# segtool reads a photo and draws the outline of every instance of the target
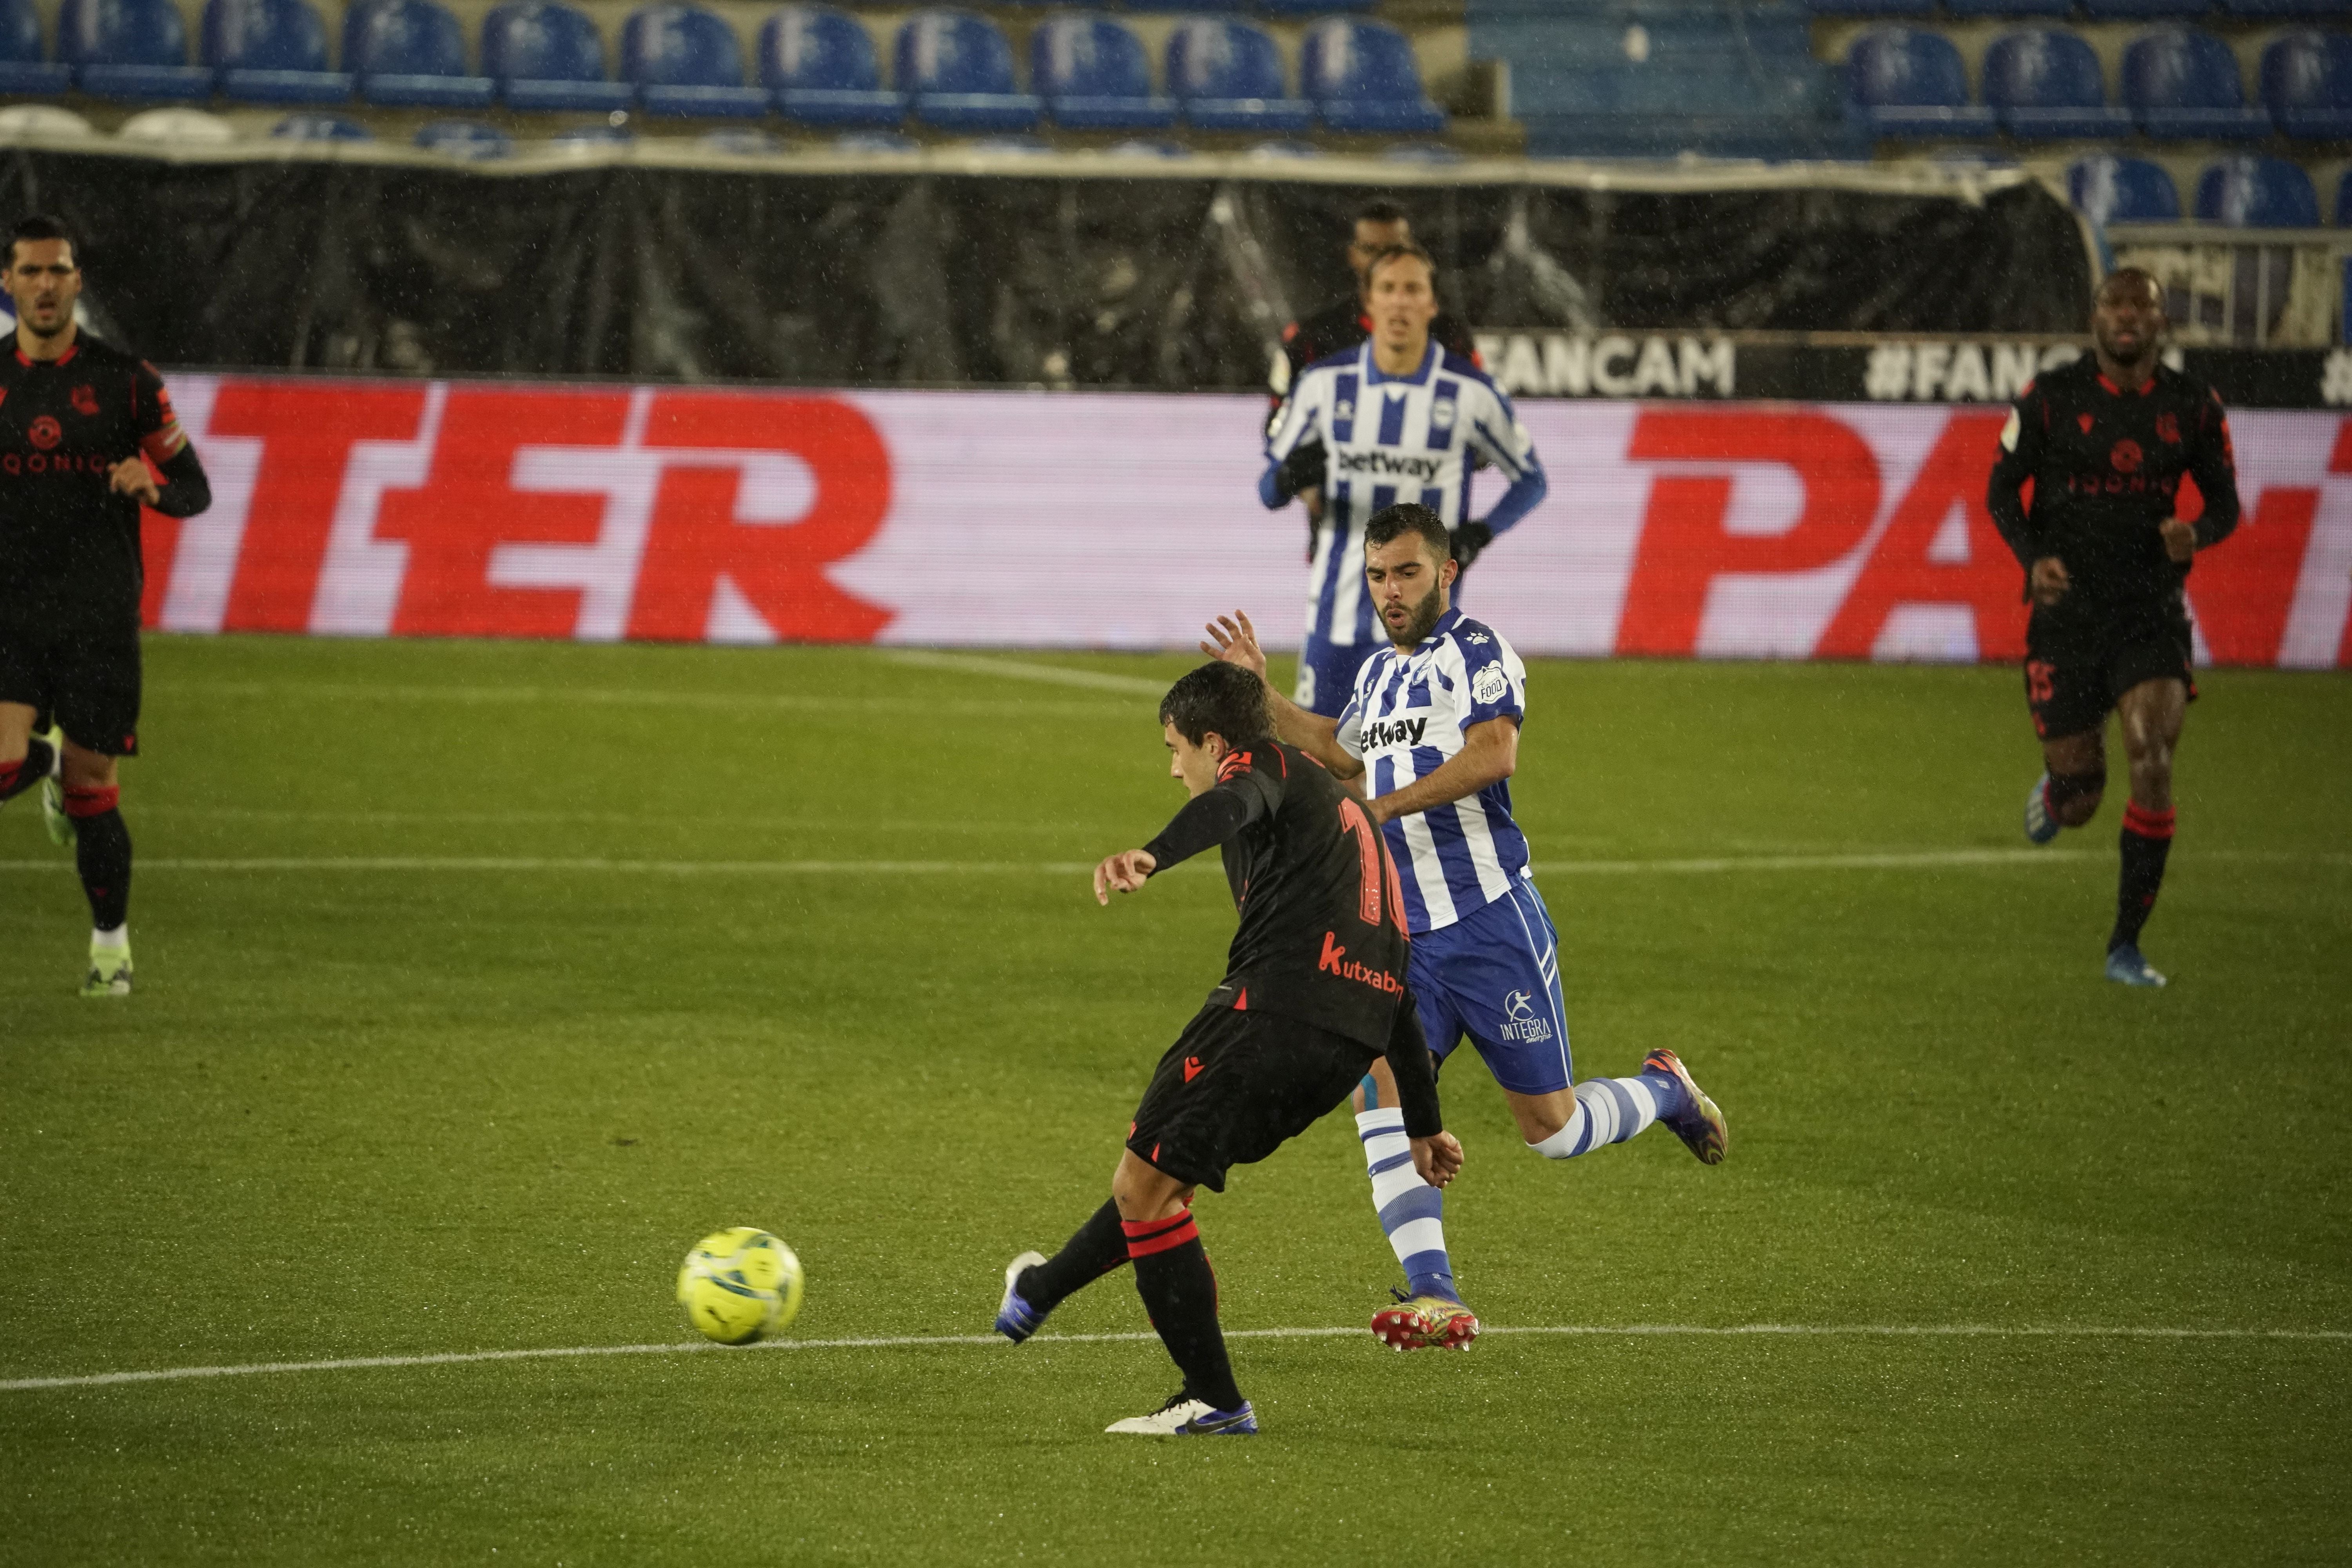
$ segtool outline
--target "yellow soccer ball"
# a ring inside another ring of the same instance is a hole
[[[688,1255],[678,1273],[676,1294],[691,1325],[707,1338],[724,1344],[746,1344],[781,1331],[793,1320],[802,1303],[804,1283],[802,1267],[794,1253],[772,1234],[750,1226],[735,1226],[702,1238]]]

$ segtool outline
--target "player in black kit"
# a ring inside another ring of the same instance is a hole
[[[1460,1144],[1443,1130],[1433,1063],[1404,984],[1407,936],[1397,877],[1380,834],[1358,801],[1307,753],[1273,741],[1262,681],[1241,667],[1219,662],[1197,668],[1173,685],[1160,708],[1165,739],[1191,800],[1147,847],[1107,857],[1094,873],[1097,900],[1141,889],[1151,875],[1218,845],[1240,916],[1224,977],[1161,1060],[1137,1110],[1106,1203],[1051,1259],[1026,1252],[1009,1266],[995,1329],[1017,1343],[1031,1336],[1055,1305],[1127,1261],[1135,1263],[1138,1290],[1185,1384],[1159,1412],[1113,1424],[1108,1432],[1159,1436],[1244,1435],[1257,1431],[1254,1410],[1235,1386],[1217,1319],[1217,1287],[1190,1208],[1197,1186],[1222,1191],[1229,1166],[1260,1161],[1345,1100],[1376,1058],[1384,1055],[1397,1079],[1414,1163],[1430,1184],[1443,1187],[1461,1166]]]
[[[79,331],[73,314],[82,279],[73,237],[58,221],[32,216],[14,228],[4,281],[18,316],[13,353],[0,358],[0,802],[38,787],[51,838],[72,845],[94,922],[84,996],[127,995],[132,984],[126,918],[132,846],[119,810],[118,758],[136,754],[140,697],[141,505],[177,518],[201,513],[211,500],[207,481],[152,366]]]
[[[2162,365],[2158,354],[2167,322],[2160,285],[2145,270],[2120,268],[2099,289],[2092,319],[2095,354],[2041,377],[2023,391],[2004,429],[1988,494],[1990,515],[2025,569],[2032,600],[2025,668],[2027,696],[2046,764],[2025,805],[2025,834],[2037,844],[2089,821],[2099,805],[2107,775],[2102,732],[2110,709],[2118,711],[2130,772],[2130,796],[2121,830],[2118,906],[2105,963],[2107,978],[2129,985],[2161,986],[2166,981],[2141,955],[2137,940],[2158,896],[2175,826],[2171,762],[2195,689],[2184,584],[2194,554],[2228,538],[2241,513],[2224,407],[2210,386]],[[2184,477],[2192,478],[2204,509],[2193,525],[2176,517],[2176,495]],[[2022,506],[2021,486],[2034,484],[2032,514]]]

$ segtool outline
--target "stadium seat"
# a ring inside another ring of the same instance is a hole
[[[2234,227],[2273,228],[2319,227],[2321,220],[2316,195],[2310,178],[2299,165],[2283,159],[2252,155],[2236,155],[2218,161],[2202,171],[2196,189],[2195,214],[2200,220]]]
[[[1072,129],[1160,129],[1173,124],[1176,113],[1173,100],[1152,93],[1147,53],[1140,40],[1125,26],[1105,17],[1073,14],[1046,20],[1031,36],[1031,81],[1056,124]]]
[[[0,0],[0,94],[50,94],[65,92],[71,87],[71,67],[44,58],[42,28],[39,16],[30,0]]]
[[[467,162],[509,157],[513,150],[512,141],[505,132],[492,126],[468,121],[436,120],[421,127],[414,136],[415,146]]]
[[[1807,9],[1814,15],[1873,18],[1906,18],[1932,16],[1936,8],[1935,0],[1807,0]]]
[[[1944,0],[1945,10],[1955,18],[2043,16],[2063,17],[2072,15],[2074,0]]]
[[[2191,17],[2203,15],[2211,8],[2212,0],[2082,0],[2084,15],[2092,20],[2139,20],[2166,17]]]
[[[2158,139],[2252,139],[2268,136],[2272,128],[2268,113],[2245,107],[2237,58],[2227,44],[2210,34],[2186,27],[2166,27],[2147,32],[2126,47],[2122,66],[2122,94],[2144,132]]]
[[[1251,25],[1197,16],[1179,23],[1170,35],[1164,57],[1164,79],[1169,93],[1179,100],[1186,122],[1202,130],[1271,132],[1305,132],[1313,126],[1313,105],[1287,95],[1280,53],[1270,36]]]
[[[323,112],[299,112],[285,116],[271,129],[270,135],[275,139],[336,142],[373,141],[373,134],[367,127],[345,115]]]
[[[2037,27],[2002,35],[1989,47],[1983,61],[1983,98],[2009,133],[2025,139],[2128,136],[2133,127],[2129,110],[2106,105],[2100,63],[2089,44],[2074,32]]]
[[[894,73],[897,85],[909,95],[916,118],[943,129],[971,131],[1026,131],[1036,123],[1042,106],[1038,99],[1017,89],[1012,48],[1004,35],[989,20],[969,12],[942,9],[918,13],[901,26],[894,46]]]
[[[907,105],[903,93],[883,90],[874,42],[862,23],[841,11],[819,5],[789,5],[771,16],[762,25],[758,44],[761,79],[785,116],[806,125],[891,128],[902,121]]]
[[[1223,12],[1244,11],[1250,8],[1250,0],[1128,0],[1124,8],[1132,13],[1175,12],[1192,16]]]
[[[1377,132],[1433,132],[1444,130],[1446,114],[1426,99],[1410,40],[1394,27],[1376,22],[1357,22],[1335,17],[1308,27],[1300,51],[1302,95],[1314,101],[1322,122],[1333,131]]]
[[[215,82],[211,69],[188,64],[185,24],[173,0],[63,0],[58,16],[58,58],[72,68],[77,87],[94,96],[127,99],[184,100],[210,97]]]
[[[305,0],[207,0],[202,18],[201,58],[216,71],[217,92],[230,100],[261,103],[327,104],[347,101],[352,94],[352,77],[329,69],[326,26],[318,11]]]
[[[1301,16],[1322,16],[1347,14],[1370,13],[1377,8],[1378,0],[1255,0],[1255,8],[1269,15]]]
[[[628,108],[635,100],[632,87],[606,79],[602,37],[589,16],[556,0],[508,0],[488,12],[482,24],[481,69],[499,83],[505,103],[515,109],[608,111]]]
[[[495,84],[488,77],[468,75],[462,28],[454,15],[435,0],[362,0],[345,11],[342,61],[357,80],[362,97],[373,104],[476,110],[488,107],[495,99]]]
[[[1955,46],[1940,34],[1899,27],[1874,29],[1853,40],[1847,60],[1850,112],[1875,136],[1915,138],[1966,138],[1990,136],[1997,129],[1993,110],[1969,102],[1965,67]]]
[[[2263,52],[2260,68],[2261,99],[2280,131],[2290,137],[2304,140],[2352,139],[2352,36],[2301,30],[2277,38]]]
[[[2160,165],[2146,159],[2112,155],[2097,155],[2078,160],[2067,169],[2067,186],[2070,204],[2095,225],[2103,226],[2110,223],[2178,222],[2181,210],[2177,189],[2168,173]]]
[[[640,101],[648,113],[664,116],[752,118],[764,115],[772,106],[766,89],[746,86],[740,47],[732,26],[719,16],[691,5],[667,3],[646,5],[627,16],[621,37],[622,78],[636,86]]]

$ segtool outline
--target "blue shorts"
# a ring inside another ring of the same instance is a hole
[[[1448,927],[1412,936],[1408,976],[1430,1048],[1442,1064],[1465,1034],[1503,1089],[1535,1096],[1568,1089],[1573,1081],[1554,926],[1532,881],[1520,877],[1509,893]]]
[[[1348,646],[1335,645],[1311,633],[1307,637],[1299,657],[1298,676],[1292,700],[1297,706],[1325,717],[1338,717],[1349,703],[1360,668],[1382,644],[1370,639]]]

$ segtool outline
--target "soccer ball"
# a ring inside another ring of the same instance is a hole
[[[796,1255],[775,1236],[752,1226],[735,1226],[704,1237],[688,1255],[678,1273],[676,1294],[692,1326],[710,1340],[725,1344],[747,1344],[785,1328],[796,1315],[803,1295],[803,1273]]]

